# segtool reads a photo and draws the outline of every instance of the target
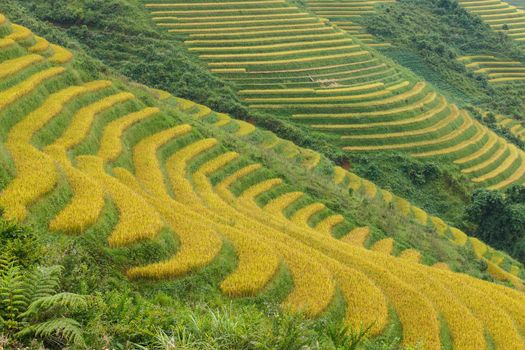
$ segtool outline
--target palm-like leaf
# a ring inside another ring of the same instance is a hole
[[[80,324],[76,320],[69,318],[58,318],[29,326],[17,333],[17,337],[33,336],[39,338],[54,339],[60,339],[67,343],[76,345],[80,347],[85,346]]]
[[[58,294],[42,297],[32,302],[25,313],[21,316],[28,316],[30,315],[48,311],[53,309],[70,310],[78,310],[87,308],[87,302],[85,297],[81,295],[70,293],[60,293]]]

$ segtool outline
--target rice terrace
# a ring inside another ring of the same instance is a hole
[[[0,0],[0,349],[313,350],[525,350],[525,1],[513,0]]]

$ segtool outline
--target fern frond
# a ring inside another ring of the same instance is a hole
[[[25,317],[30,315],[48,311],[52,309],[71,310],[82,310],[87,308],[87,302],[84,296],[72,293],[60,293],[53,295],[39,298],[32,303],[27,310],[23,315]]]
[[[32,302],[40,298],[50,296],[55,294],[59,286],[60,280],[61,275],[63,267],[59,266],[53,266],[51,267],[40,267],[34,270],[30,275],[29,282],[31,286],[30,291],[30,295],[28,295],[30,302]]]
[[[25,275],[18,266],[13,266],[4,273],[0,278],[0,316],[7,321],[14,321],[18,319],[18,315],[28,309],[29,301],[26,295],[27,293],[27,280]]]
[[[63,340],[67,343],[81,347],[85,346],[84,338],[82,334],[81,325],[76,320],[68,318],[59,318],[28,326],[15,335],[19,338],[30,336],[37,337],[37,338],[50,340],[58,338]]]

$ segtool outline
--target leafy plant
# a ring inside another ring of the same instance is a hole
[[[0,225],[0,238],[11,243],[6,245],[12,249],[4,249],[0,254],[0,334],[4,334],[9,339],[16,339],[37,338],[62,348],[65,344],[84,345],[80,323],[70,317],[73,311],[87,309],[87,302],[84,296],[70,293],[57,293],[63,268],[59,266],[43,267],[29,267],[24,265],[30,261],[24,259],[22,264],[19,259],[19,255],[28,249],[28,242],[34,242],[34,238],[29,229],[1,220]]]
[[[342,324],[332,324],[327,327],[326,334],[337,350],[355,350],[362,345],[363,341],[373,325],[369,325],[368,327],[360,329],[353,329],[348,325]]]

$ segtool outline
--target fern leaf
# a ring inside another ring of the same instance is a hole
[[[56,339],[63,339],[66,343],[82,347],[86,346],[84,340],[82,333],[81,326],[76,320],[68,318],[58,318],[29,326],[18,332],[16,336],[20,338],[28,336],[33,336],[38,338],[51,340]]]
[[[29,287],[30,293],[28,296],[30,303],[40,298],[50,296],[56,293],[59,286],[60,279],[63,267],[59,266],[54,266],[50,267],[40,267],[31,273],[29,280],[30,288]]]
[[[82,310],[87,309],[87,302],[85,297],[81,295],[70,293],[60,293],[50,296],[42,297],[36,300],[28,307],[27,311],[22,315],[25,317],[30,315],[48,311],[52,309],[71,310]]]

